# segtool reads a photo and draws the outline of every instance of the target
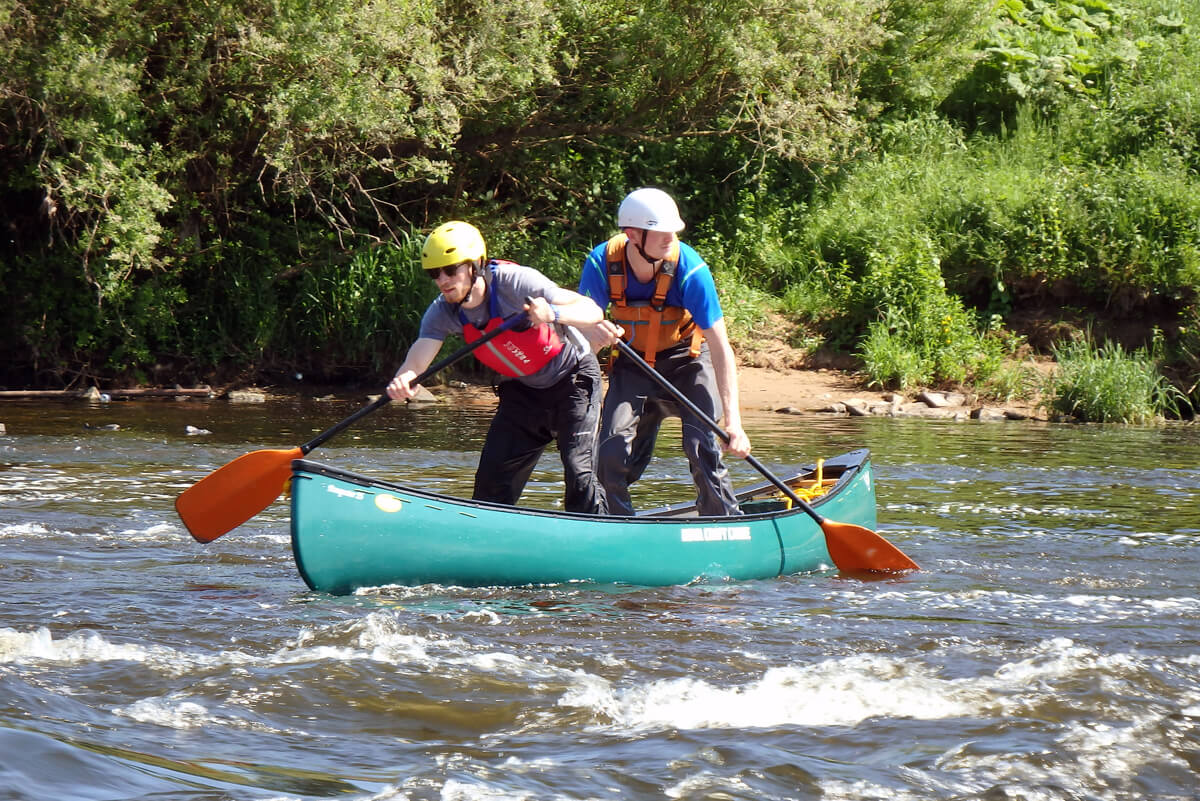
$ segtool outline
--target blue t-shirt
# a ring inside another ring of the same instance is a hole
[[[711,272],[707,264],[691,246],[679,242],[680,259],[675,277],[668,290],[665,304],[685,308],[692,315],[700,329],[707,330],[724,317]],[[607,241],[596,246],[585,260],[578,291],[594,300],[602,309],[607,309],[610,302],[606,259]],[[644,283],[637,280],[626,262],[626,296],[627,302],[648,301],[653,297],[655,286],[654,281]]]

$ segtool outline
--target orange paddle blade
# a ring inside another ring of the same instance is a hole
[[[188,530],[197,541],[205,543],[212,541],[248,520],[278,498],[291,474],[292,459],[302,458],[304,454],[300,447],[288,450],[261,450],[246,454],[216,470],[179,495],[175,504],[177,512]]]
[[[822,521],[821,526],[826,536],[826,544],[836,567],[844,571],[895,571],[920,570],[919,566],[899,549],[874,531],[858,525],[827,520]]]

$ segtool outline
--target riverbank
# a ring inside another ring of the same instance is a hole
[[[865,378],[853,371],[825,368],[741,366],[739,370],[739,391],[743,414],[769,413],[807,415],[916,417],[965,420],[972,419],[997,420],[1046,420],[1045,410],[1038,407],[1036,398],[1011,400],[1003,403],[982,400],[969,391],[955,392],[914,391],[895,392],[869,388]],[[495,397],[490,387],[453,381],[433,388],[426,400],[433,401],[452,399],[458,403],[493,403]]]
[[[764,411],[795,414],[878,415],[898,417],[924,417],[958,419],[1045,419],[1045,410],[1038,408],[1036,399],[1021,399],[999,402],[981,400],[971,392],[944,392],[924,391],[894,392],[868,388],[865,379],[855,373],[831,369],[780,369],[764,367],[741,367],[739,371],[739,386],[743,412]]]
[[[955,419],[1047,419],[1037,396],[1000,402],[981,399],[969,389],[953,392],[916,391],[892,392],[870,387],[864,375],[845,367],[812,366],[813,359],[799,352],[782,353],[778,347],[768,352],[760,348],[744,355],[738,372],[742,414],[769,413],[812,415],[916,417]],[[364,399],[377,393],[375,389],[313,382],[298,377],[276,384],[248,381],[233,381],[223,385],[191,387],[151,387],[74,390],[0,390],[0,400],[75,398],[93,403],[159,397],[215,397],[237,402],[256,402],[272,397],[306,396],[315,398]],[[476,404],[494,404],[495,396],[490,385],[453,379],[443,383],[434,383],[424,400]],[[1043,372],[1053,366],[1047,363],[1039,366]]]
[[[1037,405],[1037,399],[1023,398],[1000,403],[982,400],[971,391],[940,392],[925,390],[905,392],[882,391],[868,387],[866,379],[853,371],[826,368],[742,366],[738,369],[742,414],[767,413],[810,415],[917,417],[956,419],[1046,419],[1044,410]],[[259,402],[271,397],[292,397],[300,395],[323,399],[369,397],[375,394],[346,386],[310,383],[299,380],[283,385],[254,385],[236,384],[220,387],[114,389],[110,390],[0,391],[0,399],[78,399],[96,403],[124,400],[170,397],[177,399],[207,397],[222,398],[235,402]],[[496,398],[490,385],[453,380],[435,385],[419,401],[492,404]]]

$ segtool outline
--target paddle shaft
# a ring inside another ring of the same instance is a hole
[[[520,312],[498,327],[433,364],[426,369],[411,382],[414,387],[442,370],[468,356],[477,348],[503,333],[511,330],[526,321],[527,315]],[[301,453],[306,454],[367,415],[387,404],[392,399],[385,393],[378,398],[349,417],[321,433],[300,447]]]
[[[729,434],[716,422],[648,363],[626,341],[618,339],[615,346],[637,364],[658,384],[689,410],[694,416],[704,423],[726,443],[730,441]],[[784,482],[772,473],[753,455],[747,454],[744,459],[798,506],[811,516],[820,525],[824,524],[824,518],[802,499]]]

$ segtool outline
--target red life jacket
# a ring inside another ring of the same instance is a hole
[[[517,378],[531,375],[546,367],[563,348],[564,344],[553,324],[540,324],[524,330],[512,330],[497,336],[474,351],[474,356],[485,365],[508,377]],[[505,319],[501,316],[495,292],[488,288],[489,319],[482,330],[470,322],[459,308],[459,318],[463,326],[463,337],[466,343],[472,343],[504,323]],[[492,259],[487,266],[494,272],[496,264],[515,264]]]

